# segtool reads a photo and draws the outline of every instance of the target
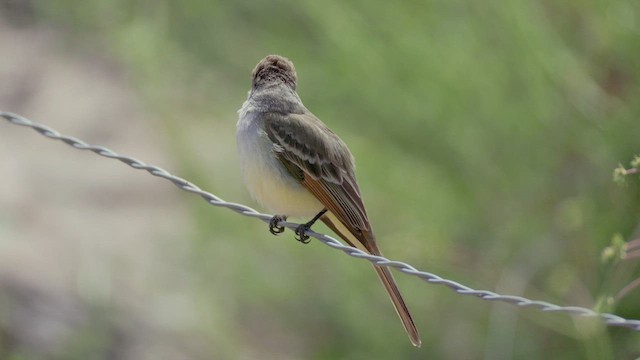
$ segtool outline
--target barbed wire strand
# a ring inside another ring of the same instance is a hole
[[[339,241],[327,235],[314,232],[310,230],[306,234],[333,248],[340,250],[350,256],[366,260],[380,266],[392,267],[406,274],[418,277],[428,283],[443,285],[461,295],[474,296],[484,300],[503,302],[518,306],[536,309],[543,312],[557,312],[569,314],[574,316],[598,318],[608,326],[625,327],[633,330],[640,331],[640,320],[633,320],[607,313],[600,313],[588,308],[573,306],[561,306],[544,301],[531,300],[520,296],[503,295],[487,290],[476,290],[449,279],[445,279],[435,274],[419,270],[409,264],[399,261],[393,261],[381,256],[370,255],[356,248],[344,245]],[[63,142],[76,149],[91,151],[101,156],[118,160],[135,169],[144,170],[154,176],[160,177],[169,181],[182,190],[198,195],[211,205],[227,208],[245,216],[257,218],[267,223],[271,220],[272,215],[264,214],[244,205],[225,201],[218,197],[201,189],[187,180],[178,177],[159,167],[147,164],[135,158],[118,154],[108,148],[101,146],[91,145],[74,137],[63,135],[47,126],[32,121],[16,114],[0,111],[0,116],[12,124],[31,128],[46,137]],[[279,224],[293,230],[300,225],[296,223],[283,222]]]

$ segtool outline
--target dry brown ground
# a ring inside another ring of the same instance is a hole
[[[65,349],[80,349],[89,342],[104,350],[105,359],[160,359],[201,358],[201,345],[191,333],[198,324],[189,304],[193,301],[183,290],[185,273],[175,273],[175,269],[186,269],[188,245],[184,240],[189,224],[186,207],[180,203],[183,195],[164,182],[121,164],[47,139],[30,130],[0,121],[0,359],[15,353],[36,357],[66,358]],[[17,21],[13,13],[0,7],[0,48],[0,110],[14,112],[94,144],[99,144],[171,170],[171,157],[161,133],[155,131],[154,117],[144,110],[119,64],[100,53],[89,53],[64,43],[60,29],[53,29],[28,19]]]

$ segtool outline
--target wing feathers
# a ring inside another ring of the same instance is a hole
[[[350,245],[375,255],[381,255],[376,243],[355,178],[353,158],[346,145],[314,115],[307,111],[299,114],[266,113],[264,117],[267,136],[274,144],[274,151],[290,174],[301,182],[330,212],[320,219]],[[406,305],[388,268],[373,266],[389,295],[394,306],[413,345],[420,346],[420,337]]]
[[[348,221],[351,227],[360,231],[368,231],[370,228],[366,212],[355,178],[353,160],[347,146],[316,117],[307,112],[302,114],[291,114],[269,113],[265,114],[265,130],[268,136],[276,145],[275,151],[287,169],[292,173],[291,163],[304,171],[303,183],[326,207],[329,202],[338,202],[342,219]],[[296,172],[291,174],[298,179],[300,174]],[[337,212],[338,208],[329,210]]]

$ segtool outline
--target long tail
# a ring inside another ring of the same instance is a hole
[[[402,297],[395,281],[388,267],[382,267],[374,265],[374,268],[389,295],[390,298],[408,336],[412,344],[417,347],[421,347],[421,338],[410,313]],[[369,250],[363,245],[363,241],[358,239],[330,212],[320,219],[346,242],[351,246],[369,253],[377,252],[375,255],[381,255],[374,239],[371,243],[374,251]]]
[[[408,309],[400,293],[396,283],[388,267],[383,267],[373,266],[388,293],[397,313],[401,320],[405,330],[412,344],[417,347],[421,347],[421,338]]]

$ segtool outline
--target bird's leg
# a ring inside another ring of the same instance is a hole
[[[274,235],[278,235],[284,232],[285,228],[277,223],[287,220],[287,216],[283,215],[274,215],[269,222],[269,231]]]
[[[310,238],[307,234],[306,236],[306,231],[310,230],[311,226],[322,216],[327,212],[326,208],[321,211],[313,218],[308,222],[300,225],[296,228],[295,233],[298,237],[296,239],[304,244],[306,244],[310,242]]]

